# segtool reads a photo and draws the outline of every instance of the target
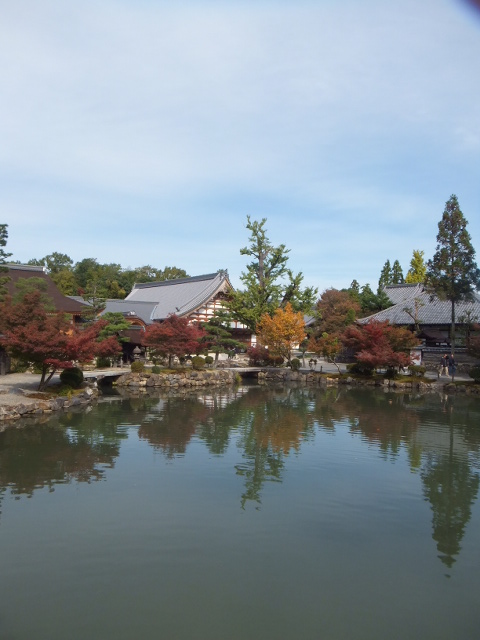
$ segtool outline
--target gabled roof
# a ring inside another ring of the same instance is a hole
[[[373,320],[380,321],[388,320],[391,324],[402,325],[413,325],[415,315],[420,325],[451,325],[451,303],[437,298],[431,299],[430,294],[426,292],[421,284],[414,285],[390,285],[385,287],[384,291],[393,303],[393,306],[358,321],[363,324]],[[474,302],[460,302],[455,304],[455,314],[457,323],[461,322],[462,316],[469,315],[473,321],[480,321],[480,296],[474,292]]]
[[[11,264],[6,266],[9,272],[1,273],[0,277],[6,276],[11,279],[5,285],[10,295],[14,296],[16,292],[15,284],[21,279],[36,278],[40,278],[46,282],[47,287],[45,292],[53,301],[56,310],[75,315],[79,315],[85,312],[86,307],[85,303],[80,302],[62,294],[57,286],[46,272],[45,268],[41,266]]]
[[[134,302],[143,302],[156,303],[151,315],[151,320],[162,320],[173,314],[180,316],[187,316],[203,306],[219,292],[231,290],[232,286],[229,281],[227,271],[218,271],[220,272],[187,278],[147,283],[136,283],[125,301]]]

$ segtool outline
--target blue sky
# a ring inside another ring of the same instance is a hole
[[[406,0],[395,3],[382,0],[251,1],[55,0],[0,0],[0,222],[9,224],[8,250],[21,262],[59,250],[76,261],[88,256],[127,267],[176,265],[195,275],[227,268],[235,286],[247,262],[238,250],[247,244],[246,216],[266,218],[271,241],[290,247],[290,267],[305,274],[305,283],[320,288],[348,286],[353,278],[376,286],[384,260],[399,259],[406,272],[414,249],[424,249],[427,259],[434,253],[437,228],[446,201],[454,192],[467,219],[475,250],[480,251],[480,13],[463,0]]]

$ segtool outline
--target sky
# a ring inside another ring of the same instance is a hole
[[[434,254],[439,221],[446,202],[454,192],[465,216],[475,249],[480,252],[480,14],[468,0],[361,0],[41,0],[0,0],[0,223],[8,224],[8,251],[22,263],[56,251],[67,254],[75,262],[87,257],[128,267],[176,265],[194,276],[227,268],[233,285],[237,287],[248,260],[239,250],[248,244],[247,215],[256,220],[267,219],[268,236],[274,245],[285,244],[290,251],[289,267],[303,273],[306,286],[347,288],[353,280],[376,287],[383,263],[398,259],[406,273],[414,249],[424,250],[427,260]]]

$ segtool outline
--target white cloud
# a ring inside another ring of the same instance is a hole
[[[410,253],[433,232],[449,194],[461,187],[469,210],[478,205],[480,143],[478,64],[480,57],[479,25],[452,1],[387,3],[381,2],[206,2],[188,3],[84,2],[19,0],[4,5],[0,25],[0,82],[4,99],[0,103],[0,205],[11,228],[10,238],[22,251],[21,260],[51,251],[38,245],[73,253],[65,219],[74,214],[77,230],[75,250],[108,261],[124,240],[133,262],[141,263],[143,254],[158,255],[155,239],[162,234],[165,262],[184,266],[176,248],[192,237],[204,248],[213,233],[216,253],[224,267],[245,240],[242,234],[245,215],[267,216],[271,227],[287,245],[300,239],[310,260],[299,269],[319,273],[344,248],[341,269],[352,274],[371,261],[363,256],[384,250]],[[90,229],[110,226],[114,247],[90,234]],[[328,251],[317,254],[310,248],[321,236]],[[13,238],[13,216],[23,224],[14,228],[23,238]],[[188,242],[189,250],[195,253],[195,242]],[[132,220],[136,225],[132,243]]]

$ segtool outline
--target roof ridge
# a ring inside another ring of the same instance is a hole
[[[32,271],[38,271],[46,273],[46,266],[32,265],[19,264],[13,263],[15,264],[6,263],[8,264],[3,265],[9,269],[15,270]]]
[[[183,284],[191,282],[196,282],[204,280],[213,280],[218,274],[218,272],[214,272],[216,273],[207,274],[185,278],[181,278],[169,280],[159,281],[155,281],[140,283],[134,283],[132,290],[136,288],[142,288],[157,287],[173,285],[178,284]]]

